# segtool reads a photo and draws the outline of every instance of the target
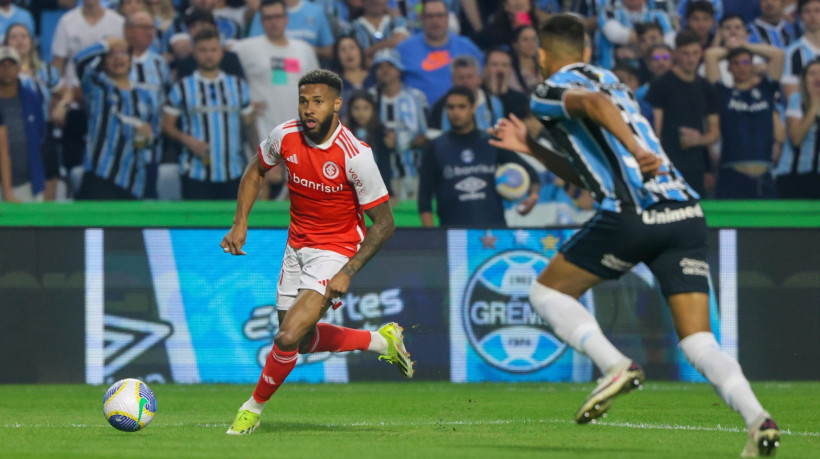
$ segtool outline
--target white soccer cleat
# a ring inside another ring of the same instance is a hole
[[[634,362],[630,361],[626,366],[602,376],[598,381],[598,385],[595,389],[585,401],[577,413],[575,417],[576,422],[583,424],[592,421],[605,414],[611,405],[615,397],[621,394],[629,392],[636,388],[639,388],[645,379],[643,370]]]
[[[774,456],[776,451],[779,446],[780,438],[779,430],[777,424],[770,418],[768,413],[765,412],[761,415],[762,421],[755,423],[753,428],[748,433],[748,439],[744,449],[741,454],[742,457]]]

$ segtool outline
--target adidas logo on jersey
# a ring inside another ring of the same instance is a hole
[[[325,280],[321,280],[320,279],[319,284],[326,287],[328,285],[329,281],[330,280],[326,279]]]
[[[285,160],[294,164],[298,164],[297,156],[295,154],[285,158]]]

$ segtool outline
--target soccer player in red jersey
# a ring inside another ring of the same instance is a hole
[[[408,379],[413,376],[413,364],[404,346],[402,330],[396,323],[389,323],[375,332],[346,328],[318,322],[330,306],[339,307],[339,299],[347,293],[351,279],[388,240],[395,228],[389,197],[370,148],[355,137],[339,120],[342,80],[335,74],[326,70],[315,70],[304,75],[299,81],[298,118],[277,126],[259,146],[258,154],[247,168],[240,182],[236,212],[233,225],[220,244],[224,251],[233,255],[244,255],[242,248],[246,241],[248,215],[262,185],[265,172],[282,162],[287,170],[291,220],[285,252],[277,288],[277,307],[280,326],[253,395],[241,406],[228,434],[250,434],[258,427],[263,406],[281,385],[296,364],[297,353],[367,350],[379,352],[380,358],[396,365]],[[374,222],[368,231],[365,226],[364,213]]]

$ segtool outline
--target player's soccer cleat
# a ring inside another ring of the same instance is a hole
[[[388,350],[387,354],[379,356],[379,359],[393,364],[398,367],[402,374],[409,379],[413,377],[414,371],[414,362],[410,360],[410,355],[406,350],[404,345],[403,328],[393,321],[379,328],[378,333],[388,342]]]
[[[640,387],[645,378],[643,370],[634,362],[630,361],[628,365],[605,375],[598,380],[598,385],[595,389],[585,401],[577,413],[575,417],[576,422],[583,424],[591,421],[603,415],[608,410],[616,396],[629,392],[636,388]]]
[[[757,427],[750,429],[747,442],[744,449],[741,454],[742,457],[774,456],[777,448],[779,447],[780,437],[778,426],[769,416],[767,412],[761,416],[763,419],[761,423],[756,423]]]
[[[260,424],[260,415],[247,410],[242,410],[241,407],[233,423],[226,433],[229,435],[249,435],[255,431]]]

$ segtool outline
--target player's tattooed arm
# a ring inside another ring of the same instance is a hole
[[[351,277],[357,273],[384,245],[392,235],[395,229],[395,224],[391,208],[388,202],[385,202],[365,211],[368,217],[372,220],[373,224],[368,230],[359,250],[348,262],[341,271]]]

